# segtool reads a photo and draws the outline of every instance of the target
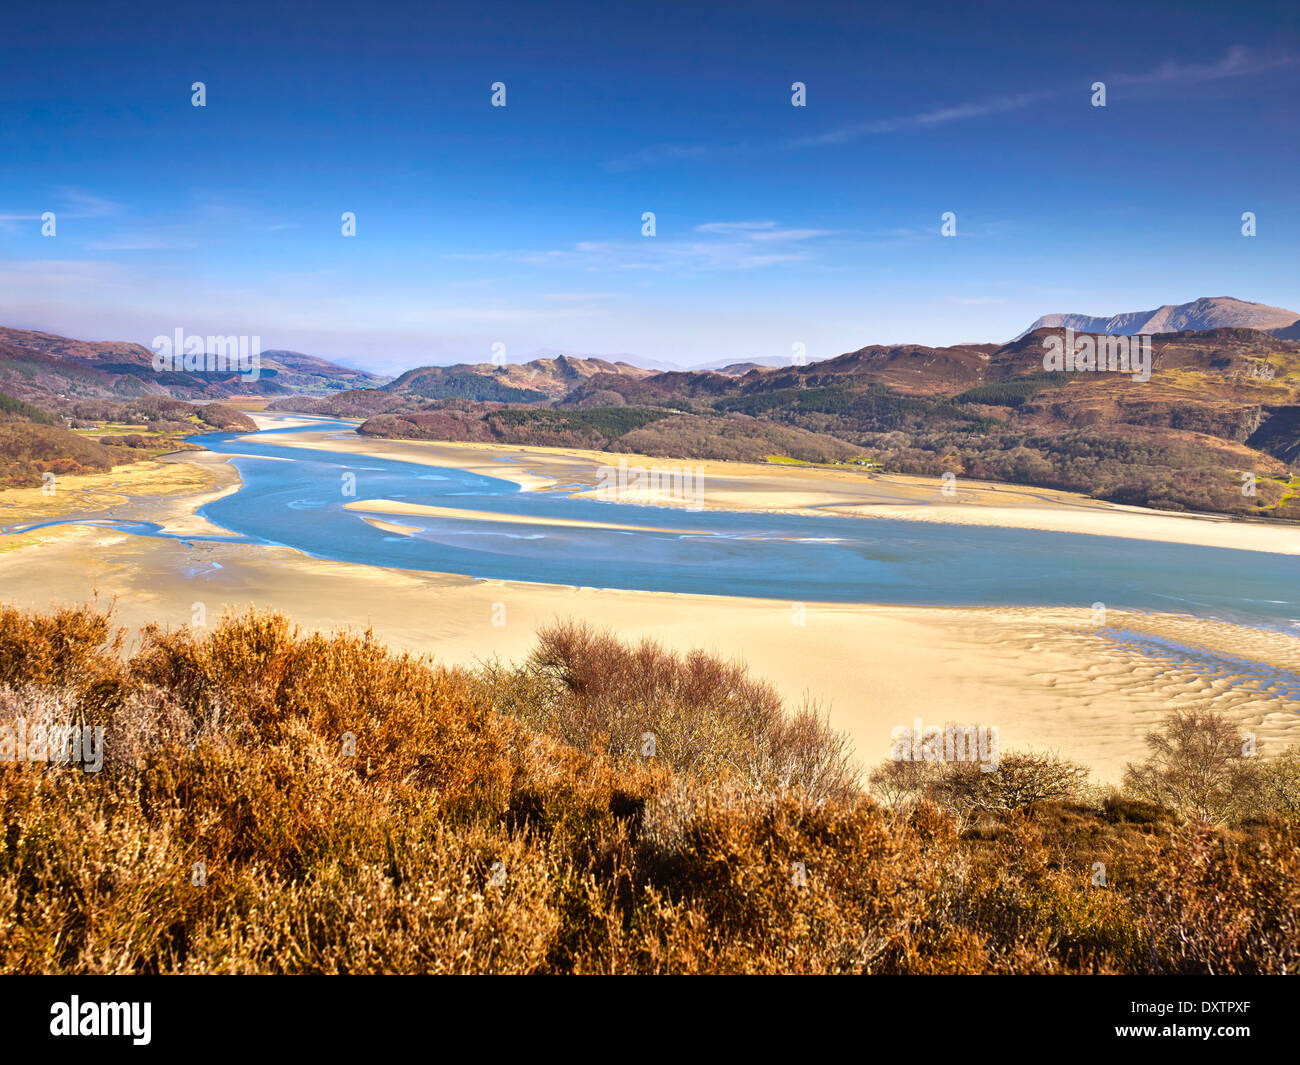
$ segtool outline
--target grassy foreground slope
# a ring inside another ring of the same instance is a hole
[[[1070,972],[1244,973],[1293,971],[1300,962],[1300,876],[1294,758],[1249,766],[1226,750],[1224,723],[1181,719],[1131,780],[1140,795],[1193,797],[1200,805],[1180,811],[1120,796],[1088,798],[1077,767],[1052,756],[1006,753],[996,774],[889,763],[872,776],[883,804],[861,791],[844,743],[811,708],[792,715],[767,684],[705,654],[673,655],[650,643],[635,648],[571,624],[547,630],[527,663],[458,670],[388,652],[368,634],[302,635],[274,614],[227,618],[211,631],[146,631],[129,658],[109,618],[87,607],[42,616],[0,607],[0,755],[7,726],[65,721],[104,726],[108,758],[99,774],[60,764],[0,762],[0,972],[835,972],[839,973]],[[1194,763],[1200,787],[1186,790],[1178,773]]]

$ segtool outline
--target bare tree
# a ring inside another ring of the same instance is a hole
[[[1258,794],[1262,810],[1290,817],[1300,816],[1300,748],[1290,747],[1281,755],[1261,761],[1258,767]]]
[[[886,806],[896,809],[907,808],[939,781],[940,773],[937,763],[931,761],[891,759],[883,762],[872,771],[869,777],[870,791]]]
[[[932,788],[932,797],[941,805],[962,812],[1012,812],[1025,810],[1039,802],[1066,799],[1076,796],[1087,781],[1088,768],[1048,752],[1010,752],[1000,758],[994,769],[988,771],[979,763],[964,762],[947,765],[940,781]]]
[[[1124,778],[1125,788],[1135,797],[1173,809],[1188,818],[1212,824],[1227,822],[1249,806],[1258,783],[1256,763],[1243,754],[1245,742],[1234,724],[1214,712],[1180,711],[1171,715],[1160,728],[1147,733],[1146,741],[1150,754],[1145,763],[1128,765]]]

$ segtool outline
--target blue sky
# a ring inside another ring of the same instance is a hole
[[[544,349],[634,355],[683,365],[805,351],[815,359],[873,343],[1007,340],[1043,312],[1110,314],[1223,294],[1300,310],[1300,10],[1295,3],[1225,5],[1029,4],[608,3],[438,4],[186,5],[45,4],[7,13],[0,65],[0,323],[92,339],[149,340],[174,332],[260,335],[264,348],[288,347],[387,371],[427,362],[486,361],[499,341],[513,361]],[[1107,107],[1091,107],[1092,82],[1107,83]],[[1258,236],[1241,236],[1241,212],[1257,214]],[[807,84],[807,107],[791,107],[792,82]],[[357,236],[341,236],[341,212],[356,212]],[[491,83],[505,82],[507,107],[491,107]],[[191,107],[192,82],[206,83],[207,107]],[[42,212],[56,212],[57,236],[41,237]],[[957,236],[939,235],[943,212],[956,213]],[[641,236],[644,211],[656,213],[656,236]]]

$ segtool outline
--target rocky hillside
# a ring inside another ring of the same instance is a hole
[[[1149,381],[1114,372],[1044,372],[1045,343],[1064,339],[1061,329],[1040,329],[1011,343],[934,348],[918,345],[872,346],[806,366],[751,370],[737,376],[713,372],[597,373],[584,377],[562,399],[482,405],[468,400],[437,400],[372,418],[362,431],[378,435],[631,449],[699,458],[795,455],[796,441],[776,446],[772,426],[811,434],[796,443],[817,461],[844,461],[828,441],[836,441],[890,470],[931,475],[944,473],[1076,490],[1117,501],[1170,508],[1300,519],[1300,480],[1291,468],[1300,460],[1300,344],[1254,329],[1228,328],[1152,336]],[[643,419],[643,424],[599,439],[556,417],[560,410],[583,416],[583,426]]]
[[[298,411],[347,418],[367,418],[380,414],[401,414],[418,412],[431,401],[460,400],[482,403],[530,404],[559,401],[595,378],[634,381],[652,377],[655,372],[622,362],[562,355],[552,358],[541,358],[526,363],[501,366],[486,363],[420,367],[407,371],[379,389],[352,389],[333,395],[275,400],[269,409]],[[617,404],[618,396],[605,398]]]
[[[33,401],[75,398],[121,398],[154,394],[186,399],[214,400],[239,396],[282,396],[294,394],[326,394],[352,388],[372,388],[385,384],[387,379],[293,351],[262,351],[257,380],[229,372],[156,372],[153,351],[136,343],[82,341],[47,333],[0,327],[0,389]]]
[[[635,380],[649,376],[654,372],[626,363],[562,355],[557,357],[537,359],[526,363],[498,366],[491,363],[459,364],[443,367],[422,367],[408,371],[383,388],[389,393],[428,399],[462,398],[480,401],[525,402],[541,399],[560,399],[576,387],[596,376],[612,375]]]
[[[1150,311],[1129,312],[1107,317],[1100,317],[1077,314],[1051,314],[1040,317],[1021,336],[1042,328],[1071,328],[1078,332],[1124,335],[1151,334],[1231,328],[1242,328],[1266,331],[1286,330],[1296,326],[1300,319],[1297,312],[1229,297],[1199,298],[1181,305],[1165,305]]]

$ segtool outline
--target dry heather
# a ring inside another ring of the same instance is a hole
[[[108,617],[90,607],[41,616],[0,608],[0,736],[14,737],[18,720],[102,726],[108,755],[98,774],[55,762],[0,762],[0,972],[433,972],[604,973],[1287,972],[1300,963],[1300,860],[1292,809],[1209,827],[1159,805],[1114,796],[1101,805],[1078,801],[1078,773],[1050,755],[1005,756],[1009,779],[998,786],[958,776],[896,772],[888,807],[861,793],[844,743],[813,710],[790,716],[771,689],[737,665],[621,642],[576,626],[552,627],[523,666],[458,670],[387,651],[368,634],[302,635],[275,614],[228,617],[210,632],[147,630],[129,654]],[[1295,795],[1281,769],[1259,795]],[[1142,779],[1171,781],[1168,758]]]

